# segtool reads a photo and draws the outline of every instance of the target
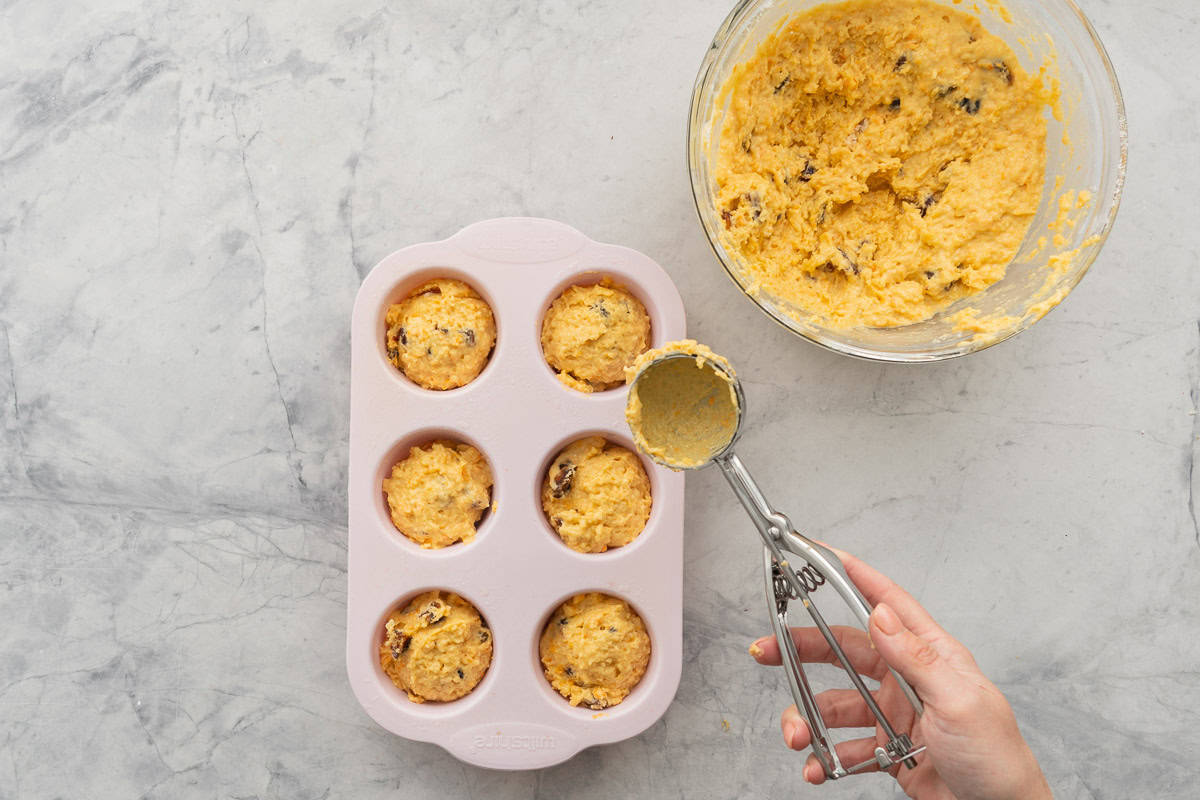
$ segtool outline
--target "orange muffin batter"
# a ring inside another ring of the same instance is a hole
[[[1045,171],[1045,99],[1040,83],[1024,71],[1012,50],[971,15],[928,0],[854,0],[816,7],[791,18],[731,74],[720,96],[729,103],[720,134],[714,203],[722,218],[721,243],[740,261],[752,293],[780,299],[831,327],[885,327],[917,322],[1002,278],[1038,207]]]

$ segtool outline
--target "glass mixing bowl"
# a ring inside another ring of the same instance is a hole
[[[1107,237],[1119,205],[1127,158],[1127,132],[1123,101],[1111,63],[1092,26],[1072,0],[1005,0],[1004,7],[990,0],[977,6],[944,2],[948,6],[975,14],[989,31],[1005,40],[1029,73],[1035,76],[1044,65],[1061,90],[1058,115],[1047,109],[1046,175],[1039,209],[1004,278],[983,291],[962,299],[925,321],[892,328],[837,328],[824,325],[819,317],[753,286],[739,255],[722,244],[722,223],[715,201],[714,172],[727,100],[721,101],[721,89],[735,66],[753,55],[759,44],[786,18],[820,4],[818,0],[740,0],[720,27],[703,61],[693,91],[688,131],[688,162],[696,208],[711,245],[728,274],[767,314],[795,333],[834,351],[874,360],[906,362],[935,361],[974,352],[1010,337],[1032,325],[1066,296],[1088,270]],[[1061,198],[1077,199],[1082,191],[1091,194],[1090,202],[1060,209]]]

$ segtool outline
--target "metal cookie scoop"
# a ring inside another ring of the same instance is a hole
[[[764,578],[768,608],[793,699],[810,729],[813,750],[829,779],[837,779],[877,764],[883,770],[900,763],[910,768],[917,766],[914,757],[926,748],[914,747],[908,735],[896,732],[872,696],[809,595],[825,584],[831,585],[866,629],[872,608],[855,587],[836,553],[797,532],[787,516],[772,507],[733,448],[740,432],[745,406],[744,392],[728,361],[691,342],[667,346],[662,353],[640,361],[630,385],[627,415],[637,446],[655,461],[674,469],[697,469],[715,461],[750,517],[764,542]],[[876,748],[874,758],[846,768],[839,760],[789,630],[788,605],[799,598],[889,740]],[[914,691],[900,675],[890,671],[918,715],[924,710]]]

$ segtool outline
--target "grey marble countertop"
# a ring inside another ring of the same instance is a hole
[[[694,215],[683,159],[683,125],[694,71],[729,2],[587,3],[337,3],[20,0],[0,4],[0,721],[0,798],[103,797],[880,797],[895,793],[886,777],[864,777],[817,789],[800,785],[801,757],[783,748],[776,726],[786,693],[778,673],[752,664],[745,647],[764,630],[756,548],[718,473],[689,475],[684,672],[674,705],[645,734],[534,774],[468,768],[434,746],[401,740],[373,724],[351,696],[344,668],[349,314],[360,279],[379,258],[405,244],[445,237],[471,221],[501,215],[547,216],[648,253],[670,270],[684,296],[693,335],[738,358],[757,414],[772,422],[748,429],[741,450],[775,499],[810,531],[865,556],[908,587],[966,644],[1009,697],[1060,798],[1194,798],[1200,773],[1199,529],[1200,273],[1197,269],[1197,84],[1197,8],[1190,0],[1082,1],[1109,48],[1128,102],[1131,151],[1123,208],[1109,243],[1075,294],[1033,329],[989,352],[914,369],[848,360],[795,340],[737,294],[713,259]]]

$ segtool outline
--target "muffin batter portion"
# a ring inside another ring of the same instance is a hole
[[[496,340],[496,325],[490,307],[471,287],[461,281],[450,279],[435,279],[419,286],[399,303],[389,306],[385,321],[388,359],[411,380],[426,389],[443,390],[460,387],[472,381],[486,365]]]
[[[541,342],[545,358],[565,385],[582,392],[603,391],[623,384],[623,370],[649,347],[650,319],[643,304],[629,292],[606,280],[595,285],[569,287],[553,301],[543,320]]]
[[[484,676],[491,662],[493,646],[491,632],[474,606],[457,594],[436,590],[417,595],[401,610],[394,612],[385,624],[384,640],[380,647],[380,664],[389,678],[415,702],[456,700],[471,692]]]
[[[643,354],[627,372],[632,385],[627,402],[626,418],[639,449],[656,460],[674,469],[701,467],[727,447],[737,433],[739,417],[738,397],[733,385],[734,371],[728,361],[692,339],[671,343]]]
[[[546,677],[554,688],[574,706],[581,704],[593,709],[602,709],[621,703],[644,676],[650,657],[650,640],[641,617],[623,600],[600,592],[575,595],[556,610],[548,622],[540,641],[540,655]]]
[[[428,445],[412,447],[407,456],[393,466],[390,477],[382,480],[382,489],[386,495],[392,522],[401,533],[423,547],[431,549],[446,547],[460,541],[469,542],[474,538],[477,523],[490,505],[490,491],[493,481],[491,470],[485,458],[477,449],[468,444],[439,439]]]
[[[542,506],[548,520],[567,546],[580,553],[599,553],[628,544],[642,532],[648,519],[652,503],[649,479],[638,456],[627,448],[613,444],[598,435],[577,440],[560,452],[551,464],[542,488]]]
[[[744,262],[753,294],[764,292],[817,316],[829,327],[894,326],[916,322],[1002,278],[1037,209],[1045,170],[1044,91],[1022,68],[1011,49],[968,14],[925,0],[855,0],[817,7],[792,18],[733,71],[721,95],[730,101],[720,137],[714,201],[723,221],[722,244]]]

